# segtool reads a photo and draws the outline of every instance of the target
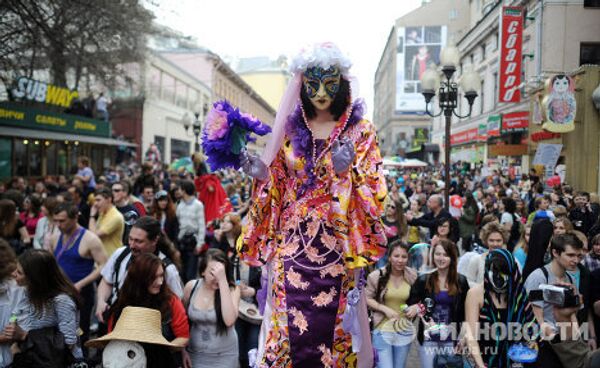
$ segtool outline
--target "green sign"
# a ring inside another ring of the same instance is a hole
[[[51,131],[68,133],[80,135],[104,137],[109,138],[111,133],[110,123],[103,121],[75,115],[56,113],[17,104],[4,102],[0,104],[0,126],[9,126],[47,131]]]

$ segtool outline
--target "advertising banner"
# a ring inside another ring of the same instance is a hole
[[[473,143],[477,140],[479,129],[477,128],[474,128],[459,132],[451,135],[450,141],[452,146],[457,145],[468,143]]]
[[[524,131],[528,129],[529,123],[529,111],[519,111],[517,112],[513,112],[502,115],[502,132],[515,132]]]
[[[523,22],[523,8],[518,6],[511,7],[503,6],[500,22],[501,38],[499,86],[499,102],[510,102],[515,103],[520,101],[521,68],[522,56]]]
[[[487,124],[483,123],[484,124],[479,124],[478,131],[478,141],[483,142],[485,142],[487,139]]]
[[[420,149],[422,144],[428,142],[428,129],[426,128],[415,128],[411,146],[411,150]]]
[[[501,115],[491,115],[488,117],[487,132],[487,136],[488,138],[492,137],[496,137],[500,136],[500,128],[502,117]]]
[[[397,58],[396,71],[396,98],[395,109],[398,114],[425,114],[425,101],[421,93],[420,78],[429,65],[433,64],[438,65],[440,52],[446,43],[446,38],[447,30],[446,26],[415,26],[413,27],[400,27],[396,29],[397,37],[396,60]]]

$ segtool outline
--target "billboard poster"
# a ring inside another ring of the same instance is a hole
[[[522,57],[523,21],[523,11],[522,7],[517,6],[513,7],[503,7],[500,23],[501,35],[500,65],[499,98],[499,102],[511,103],[520,102],[521,67]]]
[[[496,137],[500,136],[500,129],[502,117],[501,115],[491,115],[488,117],[487,130],[487,136],[488,138],[492,137]]]
[[[447,31],[446,26],[415,26],[411,27],[397,27],[397,34],[396,77],[396,101],[395,110],[401,114],[424,114],[425,110],[425,102],[421,93],[420,80],[421,76],[430,64],[438,65],[440,52],[446,43],[446,37]]]

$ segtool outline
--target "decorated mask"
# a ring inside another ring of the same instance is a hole
[[[310,67],[303,73],[303,87],[311,102],[317,110],[327,110],[331,105],[340,87],[341,77],[340,69],[336,66],[332,66],[327,69],[318,66]]]
[[[147,361],[143,347],[139,344],[135,342],[120,340],[112,340],[105,348],[102,355],[102,363],[104,368],[145,368],[147,365]]]

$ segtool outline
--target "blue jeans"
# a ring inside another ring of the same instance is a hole
[[[388,332],[375,329],[372,333],[372,343],[373,347],[377,352],[377,368],[404,368],[406,363],[411,344],[402,345],[394,343],[396,332]]]
[[[454,343],[451,341],[446,342],[438,341],[425,340],[419,348],[419,354],[421,362],[421,368],[434,368],[434,360],[437,354],[451,354],[454,350]]]

